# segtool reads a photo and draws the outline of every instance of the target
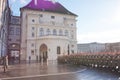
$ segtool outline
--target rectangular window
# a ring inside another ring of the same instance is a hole
[[[71,51],[74,55],[74,50],[72,50]]]
[[[20,28],[16,28],[16,35],[20,35]]]
[[[51,16],[51,19],[55,19],[55,16]]]
[[[73,26],[73,24],[70,25]]]
[[[34,37],[35,36],[33,31],[32,33],[32,37]]]
[[[62,53],[60,51],[60,47],[58,45],[57,50],[57,54],[58,54]]]
[[[11,23],[14,24],[19,24],[19,19],[15,18],[12,18]]]
[[[32,27],[32,30],[34,30],[34,27]]]
[[[34,47],[34,43],[32,43],[31,46]]]
[[[74,39],[74,35],[72,33],[71,35],[71,39]]]
[[[40,28],[40,34],[38,35],[43,36],[44,35],[44,31],[43,28]]]
[[[16,39],[16,41],[20,41],[20,39]]]
[[[10,32],[9,33],[10,35],[14,35],[14,27],[10,27]]]
[[[39,17],[39,21],[41,24],[42,20],[43,14],[40,14]]]
[[[34,50],[31,50],[31,55],[34,55]]]
[[[32,22],[35,22],[34,18],[33,20],[32,18]]]
[[[65,16],[63,19],[66,20]]]
[[[42,13],[41,15],[40,13],[40,17],[43,17]]]
[[[1,32],[0,30],[0,39],[2,37]]]
[[[8,41],[11,41],[11,39],[8,39]]]

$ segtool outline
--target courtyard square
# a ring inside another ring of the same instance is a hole
[[[3,80],[34,80],[32,79],[37,80],[119,80],[119,75],[109,71],[104,70],[100,70],[91,68],[89,68],[81,66],[74,66],[66,64],[58,64],[57,62],[51,61],[52,62],[44,63],[39,63],[31,62],[30,64],[28,63],[24,63],[12,65],[9,66],[9,68],[6,73],[0,72],[0,79]]]

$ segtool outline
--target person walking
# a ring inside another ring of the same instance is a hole
[[[4,56],[3,59],[3,66],[4,72],[5,74],[7,67],[8,69],[8,56]]]
[[[29,65],[31,62],[31,56],[29,56]]]
[[[8,68],[8,56],[5,57],[6,64],[6,68]]]

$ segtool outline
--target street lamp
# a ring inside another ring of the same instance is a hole
[[[14,44],[12,46],[14,49],[16,45]]]

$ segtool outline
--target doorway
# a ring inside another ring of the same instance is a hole
[[[47,50],[48,51],[47,49],[47,45],[46,44],[42,44],[40,47],[39,60],[41,62],[47,62],[48,54]]]

